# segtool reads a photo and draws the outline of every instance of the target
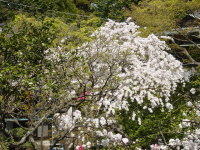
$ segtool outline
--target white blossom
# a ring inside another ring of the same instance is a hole
[[[138,124],[141,125],[141,119],[142,118],[138,117]]]
[[[191,123],[190,124],[190,120],[186,119],[183,119],[182,122],[183,127],[190,127]]]
[[[196,89],[195,88],[191,88],[190,91],[191,94],[195,94],[196,93]]]
[[[136,116],[136,114],[133,110],[132,117],[133,122],[134,121]]]
[[[129,142],[128,138],[122,138],[123,143],[126,144]]]
[[[173,105],[169,103],[166,103],[166,108],[170,110],[172,110],[173,109]]]
[[[187,106],[190,107],[193,105],[190,101],[188,103],[187,101]]]
[[[101,117],[100,120],[101,125],[105,125],[106,123],[106,119],[103,117]]]
[[[110,142],[110,140],[108,139],[103,139],[101,142],[102,145],[104,146],[108,146]]]

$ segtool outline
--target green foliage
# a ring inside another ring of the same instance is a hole
[[[65,24],[58,19],[46,18],[41,22],[37,21],[33,18],[27,18],[22,15],[17,17],[7,30],[6,27],[0,35],[0,65],[0,77],[1,75],[0,84],[1,84],[0,91],[4,93],[10,91],[15,91],[11,84],[12,80],[21,80],[21,84],[27,88],[34,88],[33,85],[37,83],[43,76],[43,67],[49,63],[44,61],[45,54],[45,50],[54,46],[58,45],[62,38],[66,39],[64,44],[69,50],[78,46],[85,41],[90,40],[89,35],[94,31],[95,27],[100,21],[98,18],[94,18],[80,22],[79,23],[79,28],[76,22],[70,25]],[[52,67],[50,66],[46,66],[47,68]],[[30,76],[31,73],[33,73],[31,77]]]
[[[27,131],[21,128],[15,128],[11,130],[10,131],[10,132],[13,136],[17,138],[21,138],[26,132]]]
[[[175,133],[180,129],[176,127],[180,122],[180,118],[179,115],[181,115],[181,111],[177,112],[177,116],[174,115],[173,118],[171,114],[172,112],[163,112],[158,109],[153,112],[152,114],[147,111],[149,110],[142,110],[142,108],[138,111],[140,111],[138,115],[140,116],[142,120],[142,124],[138,125],[137,119],[136,117],[136,121],[132,121],[131,118],[128,120],[124,118],[121,121],[125,129],[126,134],[128,135],[130,139],[131,139],[136,142],[135,143],[134,147],[140,147],[140,145],[143,149],[148,148],[148,146],[152,144],[157,143],[157,139],[162,139],[162,135],[161,132],[162,132],[167,140],[171,137],[180,137],[183,135]],[[122,113],[122,116],[127,116],[127,115],[128,114]],[[131,109],[135,110],[132,108],[131,108]],[[132,115],[130,114],[128,116]]]
[[[47,16],[52,17],[69,18],[73,20],[77,17],[66,13],[81,14],[92,14],[94,11],[94,14],[103,18],[108,18],[116,20],[121,21],[125,19],[125,9],[130,8],[131,3],[139,4],[138,3],[142,0],[22,0],[24,1],[19,0],[15,0],[10,3],[0,2],[3,5],[0,5],[1,10],[0,12],[1,16],[0,18],[1,22],[8,21],[14,17],[14,15],[21,13],[26,14],[29,16],[37,16],[37,18],[39,18]],[[63,13],[55,12],[59,11]]]
[[[95,0],[75,0],[74,2],[77,8],[80,8],[78,9],[82,10],[86,12],[90,12],[91,10],[91,3]]]
[[[18,109],[23,110],[19,115],[26,114],[28,110],[27,104],[25,101],[27,97],[26,89],[34,90],[36,87],[36,83],[43,78],[43,65],[48,63],[44,61],[45,54],[45,50],[51,47],[54,40],[56,36],[49,31],[50,27],[52,26],[52,22],[38,22],[31,20],[27,21],[23,20],[17,23],[14,22],[9,25],[9,27],[5,27],[0,35],[0,77],[1,75],[0,82],[0,95],[4,98],[2,99],[1,112],[7,113],[2,110],[2,106],[8,105],[8,110],[12,108],[18,107]],[[9,103],[10,97],[13,102]],[[8,94],[8,97],[4,96]]]
[[[143,0],[131,0],[136,4],[137,4],[141,1]]]
[[[49,110],[49,106],[57,106],[60,101],[67,98],[69,89],[72,89],[70,81],[72,77],[79,75],[83,78],[87,77],[90,71],[88,69],[84,64],[84,58],[76,56],[76,47],[81,45],[83,42],[91,40],[89,36],[101,23],[99,18],[95,17],[68,24],[63,23],[61,20],[47,17],[40,21],[37,20],[33,17],[27,17],[24,15],[18,15],[13,22],[3,28],[3,30],[0,34],[0,119],[4,117],[12,117],[6,114],[11,114],[17,118],[23,117],[28,118],[34,118],[36,113],[38,117],[42,116]],[[20,139],[27,131],[20,128],[14,130],[9,133],[13,136],[13,140],[9,136],[1,140],[4,142],[7,140],[8,145],[11,145]],[[59,51],[61,45],[63,52],[69,52],[67,58],[60,53],[56,58],[61,60],[57,62],[54,58],[47,59],[46,57]],[[55,100],[56,100],[47,105],[50,94]],[[31,122],[28,121],[27,128],[32,130]],[[21,146],[29,147],[29,143]],[[37,109],[41,109],[39,114]],[[0,131],[3,130],[1,126]],[[79,62],[79,65],[75,63]],[[65,108],[65,105],[61,106]],[[73,67],[73,69],[69,69]]]
[[[21,4],[32,6],[37,8],[25,8],[23,8],[28,10],[26,11],[31,11],[35,10],[36,11],[40,11],[44,13],[45,12],[48,10],[53,10],[58,11],[69,12],[76,13],[78,10],[72,0],[22,0],[24,1],[18,0],[14,0],[14,2]],[[38,8],[42,8],[40,9],[36,9]],[[17,7],[19,7],[18,5]],[[16,8],[16,5],[15,6]]]
[[[131,0],[98,0],[94,1],[94,3],[96,5],[93,6],[98,17],[99,16],[103,18],[106,18],[107,20],[107,18],[119,21],[123,21],[125,18],[124,13],[126,8],[128,8],[131,3]]]
[[[64,44],[69,48],[69,47],[74,48],[83,44],[84,42],[88,41],[92,40],[91,39],[90,35],[101,25],[102,21],[97,17],[93,17],[86,20],[78,21],[75,22],[69,25],[70,29],[66,31],[67,33],[67,37]]]
[[[79,46],[84,42],[90,40],[90,34],[92,34],[102,23],[102,21],[97,17],[90,17],[92,18],[73,20],[75,21],[67,24],[58,18],[55,18],[45,17],[41,23],[41,21],[37,21],[34,17],[28,17],[28,18],[24,15],[20,15],[22,14],[15,16],[15,21],[14,19],[13,24],[15,24],[13,28],[18,28],[22,26],[23,22],[28,22],[34,24],[34,26],[41,26],[42,22],[45,24],[46,23],[51,23],[51,25],[49,28],[49,34],[51,34],[55,35],[55,39],[52,41],[53,45],[51,46],[57,46],[55,45],[59,44],[62,39],[66,39],[64,45],[71,48]]]
[[[15,0],[10,3],[0,2],[1,6],[0,4],[1,11],[0,12],[1,16],[0,18],[0,22],[10,21],[14,16],[20,13],[26,14],[29,16],[37,16],[37,18],[41,18],[46,16],[50,16],[52,17],[56,16],[57,17],[74,18],[74,16],[68,15],[67,14],[67,13],[71,13],[78,14],[79,12],[78,8],[76,6],[72,0],[22,0],[24,1],[19,0]],[[62,13],[56,12],[58,11],[64,12]]]
[[[14,139],[18,139],[18,140],[23,137],[23,136],[27,131],[26,130],[19,127],[17,128],[13,128],[15,129],[10,130],[10,132],[14,138]],[[19,148],[25,149],[26,148],[32,148],[32,144],[29,142],[25,142],[25,143],[19,146]]]
[[[200,57],[199,48],[195,47],[196,46],[192,46],[188,48],[188,51],[193,59],[199,62],[200,62]]]
[[[20,148],[25,149],[32,149],[33,147],[31,143],[30,142],[26,142],[20,146]]]
[[[0,23],[4,22],[8,20],[10,20],[11,17],[12,19],[15,13],[14,9],[13,11],[10,11],[9,7],[4,4],[5,3],[0,2]]]
[[[9,146],[7,145],[9,145],[6,141],[5,142],[1,136],[0,138],[0,148],[3,150],[9,150]]]
[[[44,54],[44,51],[51,46],[51,42],[56,37],[48,31],[51,25],[51,22],[43,22],[41,23],[29,21],[25,22],[26,21],[23,21],[16,25],[16,26],[12,25],[8,29],[5,28],[1,34],[0,37],[1,42],[0,46],[1,56],[1,74],[6,74],[6,72],[9,72],[14,69],[16,71],[11,75],[16,75],[17,77],[17,74],[22,75],[20,74],[25,72],[21,70],[20,70],[23,65],[22,63],[28,63],[30,67],[33,65],[39,65],[42,58]],[[27,67],[26,72],[28,72],[28,68]],[[7,67],[11,67],[10,69]],[[21,73],[19,72],[22,71]]]
[[[179,0],[165,0],[167,1],[159,0],[144,0],[139,3],[139,5],[132,5],[132,9],[127,14],[133,18],[136,22],[136,23],[142,27],[146,27],[148,28],[142,31],[147,35],[150,33],[157,33],[169,30],[170,29],[175,28],[178,24],[179,21],[187,14],[199,9],[200,8],[200,4],[198,0],[187,1]]]

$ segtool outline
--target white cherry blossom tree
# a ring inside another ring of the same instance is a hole
[[[76,49],[77,55],[84,59],[82,62],[77,62],[76,65],[81,66],[84,64],[85,69],[81,67],[79,71],[70,83],[76,84],[78,88],[71,92],[72,97],[80,96],[74,100],[74,105],[69,108],[74,110],[65,114],[56,115],[61,121],[58,128],[65,130],[70,130],[78,125],[75,131],[71,131],[71,135],[77,138],[78,146],[83,145],[87,148],[87,142],[97,145],[107,146],[112,145],[123,145],[129,142],[125,134],[123,134],[119,125],[116,119],[116,111],[123,109],[128,112],[129,110],[129,106],[128,99],[146,108],[151,112],[153,112],[154,108],[162,108],[173,109],[172,105],[169,101],[171,95],[176,88],[178,83],[184,82],[184,71],[181,63],[165,51],[169,50],[169,49],[164,42],[159,40],[154,34],[150,35],[146,38],[139,37],[138,26],[128,19],[126,22],[121,22],[121,23],[110,20],[92,34],[93,41],[84,44]],[[136,115],[133,111],[132,119],[135,120]],[[142,122],[141,118],[138,117],[138,125]]]

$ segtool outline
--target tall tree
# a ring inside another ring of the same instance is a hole
[[[88,21],[82,21],[86,22],[81,29],[74,23],[69,26],[60,21],[60,20],[48,18],[42,21],[38,21],[34,18],[27,18],[24,16],[17,16],[15,21],[4,27],[0,35],[1,44],[0,45],[0,77],[1,75],[0,84],[1,85],[0,92],[0,132],[1,136],[0,140],[1,146],[16,147],[23,146],[26,142],[30,142],[37,150],[38,148],[35,141],[34,133],[41,124],[48,121],[47,117],[54,115],[56,113],[68,108],[74,102],[73,97],[70,96],[69,92],[74,89],[79,89],[74,87],[70,83],[78,72],[80,72],[79,65],[74,65],[78,62],[82,63],[82,58],[76,55],[76,51],[74,48],[81,44],[82,40],[87,41],[86,37],[92,30],[92,25],[95,21],[95,19]],[[13,131],[8,131],[7,129],[5,119],[13,119],[19,128]],[[65,39],[66,45],[61,51],[58,45],[62,43],[61,39]],[[26,124],[19,122],[20,118],[26,118]],[[86,23],[90,24],[90,27],[84,27]],[[72,42],[75,38],[78,42]],[[71,104],[66,101],[71,100]],[[97,18],[95,22],[99,22]],[[64,29],[67,32],[63,32]],[[74,29],[74,35],[72,33]]]
[[[139,27],[129,20],[125,22],[120,23],[109,20],[103,27],[93,33],[89,41],[77,47],[71,47],[67,44],[72,36],[66,36],[57,46],[52,43],[56,37],[54,30],[51,30],[54,22],[48,20],[41,23],[29,18],[28,20],[19,22],[21,26],[14,26],[8,30],[5,28],[1,34],[1,73],[0,87],[1,103],[1,131],[3,143],[7,144],[11,147],[17,147],[28,141],[38,149],[34,137],[34,133],[41,124],[47,121],[49,116],[52,116],[55,129],[52,146],[61,141],[68,141],[68,148],[73,147],[69,139],[75,138],[79,146],[89,141],[91,146],[102,146],[107,147],[116,145],[121,146],[128,143],[126,135],[121,132],[121,129],[117,121],[115,111],[123,109],[129,111],[128,107],[129,105],[128,98],[138,104],[152,109],[166,105],[172,105],[168,102],[171,94],[176,88],[178,83],[183,79],[181,63],[164,51],[169,48],[154,35],[144,38],[139,37],[137,31]],[[23,130],[22,135],[18,136],[12,132],[7,130],[5,122],[6,117],[15,120],[19,127]],[[17,119],[22,117],[29,119],[26,125],[21,124]],[[138,123],[143,118],[138,119]]]

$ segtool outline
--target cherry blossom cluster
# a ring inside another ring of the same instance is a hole
[[[70,107],[67,113],[62,114],[58,113],[54,115],[54,117],[55,121],[59,123],[59,128],[62,129],[66,129],[64,130],[68,129],[73,128],[71,127],[75,126],[75,124],[81,120],[82,120],[81,111],[77,110],[73,111],[72,108],[73,107]]]
[[[84,110],[72,110],[72,108],[65,114],[60,114],[55,117],[60,121],[60,128],[67,129],[78,124],[83,124],[86,128],[82,132],[92,132],[99,138],[97,145],[108,146],[112,143],[117,144],[125,144],[129,143],[129,140],[121,134],[106,130],[106,125],[111,126],[118,123],[115,119],[116,110],[124,110],[129,111],[129,106],[128,99],[140,105],[145,109],[152,113],[155,107],[165,107],[170,110],[174,108],[169,101],[171,95],[176,88],[179,82],[184,82],[184,71],[181,63],[165,51],[169,50],[164,41],[159,40],[156,36],[152,34],[145,38],[139,36],[139,27],[128,19],[126,22],[121,22],[121,23],[110,20],[102,27],[92,34],[93,41],[84,44],[76,49],[76,55],[84,59],[84,61],[76,62],[78,66],[78,75],[71,80],[71,85],[77,85],[77,89],[84,89],[80,92],[73,87],[70,95],[73,97],[75,102],[86,101],[90,102],[89,107],[86,105],[81,107]],[[137,114],[133,111],[132,119],[135,120]],[[59,58],[60,54],[54,54],[53,58]],[[138,117],[138,124],[142,123],[141,117]],[[67,59],[68,54],[61,54],[61,55]],[[86,139],[82,137],[82,144]],[[79,147],[76,149],[81,149],[85,146]],[[88,73],[83,69],[87,68]],[[91,130],[90,126],[94,129],[91,131]],[[71,68],[72,71],[75,68]]]
[[[165,107],[169,109],[173,109],[173,106],[168,102],[171,94],[177,88],[177,83],[183,81],[184,71],[182,67],[182,64],[171,55],[165,51],[169,49],[164,42],[159,40],[154,34],[150,35],[146,38],[139,37],[138,26],[128,20],[126,22],[120,23],[110,20],[102,27],[93,34],[95,40],[89,43],[85,43],[79,50],[82,51],[82,55],[86,58],[87,62],[92,70],[93,76],[98,82],[94,86],[96,93],[98,93],[98,89],[102,89],[106,83],[112,82],[111,86],[97,104],[104,108],[108,116],[115,113],[115,109],[122,109],[129,110],[128,105],[127,98],[131,98],[131,101],[136,101],[140,105],[146,104],[148,108],[154,108],[160,106]]]
[[[165,150],[172,149],[181,150],[179,149],[186,150],[199,150],[200,148],[200,129],[195,129],[195,130],[191,132],[192,131],[187,131],[186,136],[181,140],[177,138],[175,139],[170,139],[168,144],[167,145],[161,144],[162,145],[155,144],[151,145],[151,150]]]
[[[200,129],[197,129],[192,132],[188,131],[187,136],[182,139],[183,140],[177,139],[170,139],[169,142],[169,147],[179,149],[182,147],[183,150],[199,150],[200,148]]]

